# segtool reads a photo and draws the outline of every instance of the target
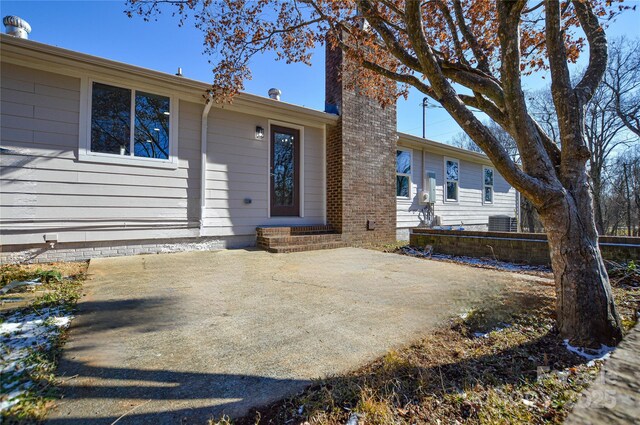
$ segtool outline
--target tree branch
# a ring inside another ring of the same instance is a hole
[[[453,0],[453,6],[455,15],[458,26],[462,35],[469,45],[475,58],[478,63],[478,68],[487,73],[490,73],[490,67],[486,56],[482,50],[476,38],[468,27],[466,23],[461,2],[461,0]]]
[[[448,27],[452,37],[455,51],[459,61],[464,64],[469,65],[464,55],[461,43],[458,36],[458,32],[451,14],[449,8],[443,0],[436,0],[436,4],[443,15]]]
[[[422,23],[422,16],[420,4],[414,1],[408,1],[405,5],[405,22],[409,39],[423,68],[424,75],[428,78],[436,95],[435,99],[444,107],[472,139],[489,157],[498,170],[510,184],[531,198],[541,203],[545,203],[552,196],[553,188],[539,179],[525,173],[512,159],[506,150],[486,126],[470,111],[457,94],[442,72],[431,47],[426,40]]]
[[[589,43],[589,63],[586,71],[580,82],[576,85],[575,90],[581,103],[581,106],[586,104],[592,97],[603,78],[607,66],[608,56],[608,49],[606,37],[604,30],[599,23],[598,19],[590,5],[585,0],[572,0],[579,21]]]

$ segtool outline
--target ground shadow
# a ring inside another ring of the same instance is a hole
[[[98,301],[88,301],[84,300],[78,304],[77,318],[73,323],[70,331],[72,337],[91,333],[124,328],[133,333],[140,332],[151,332],[169,329],[177,327],[179,323],[172,319],[171,315],[166,314],[167,310],[175,301],[168,297],[154,297],[150,298],[133,298]]]
[[[476,419],[480,406],[464,400],[465,391],[478,386],[501,393],[506,400],[510,395],[504,392],[506,388],[531,385],[542,376],[551,376],[554,370],[564,370],[586,363],[584,359],[566,350],[560,338],[552,331],[527,343],[488,355],[448,362],[431,361],[432,366],[426,367],[398,358],[391,360],[383,358],[351,374],[323,379],[308,387],[300,399],[304,399],[308,406],[339,406],[347,412],[358,408],[363,399],[377,399],[394,400],[391,404],[407,412],[413,404],[423,417],[411,417],[419,423],[439,423],[438,419],[430,416],[429,403],[438,400],[437,404],[446,399],[459,398],[460,404],[451,403],[450,409],[460,409],[451,416],[465,420]],[[260,424],[303,423],[309,418],[296,413],[300,400],[294,401],[284,399],[270,405],[251,409],[249,414],[236,419],[235,425],[254,425],[257,417],[261,418]],[[521,403],[522,393],[514,393],[512,403]],[[563,414],[555,411],[550,414]],[[425,402],[427,397],[432,399]]]
[[[127,411],[132,411],[118,422],[122,424],[153,424],[206,423],[209,419],[226,414],[233,416],[244,415],[251,406],[267,404],[301,390],[310,385],[311,381],[287,379],[278,379],[237,374],[197,373],[162,370],[146,370],[127,368],[112,368],[96,367],[66,359],[61,367],[82,379],[82,385],[63,385],[64,397],[61,402],[62,407],[71,400],[86,399],[94,400],[91,406],[78,404],[79,409],[75,409],[66,417],[57,414],[46,423],[55,424],[87,424],[91,425],[110,424]],[[186,400],[206,400],[203,407],[185,407]],[[98,418],[94,417],[96,406],[103,411],[118,413],[102,415]]]

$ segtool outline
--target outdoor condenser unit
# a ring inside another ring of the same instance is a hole
[[[517,232],[517,222],[515,217],[511,217],[504,215],[495,215],[488,217],[488,230],[496,232]]]
[[[436,181],[434,172],[425,172],[425,177],[423,183],[423,190],[420,191],[419,196],[419,203],[422,205],[432,204],[435,203],[436,195]]]

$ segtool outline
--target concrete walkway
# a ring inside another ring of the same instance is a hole
[[[139,256],[92,260],[89,280],[59,366],[64,397],[49,419],[52,424],[110,424],[123,415],[118,424],[151,424],[200,423],[225,413],[235,417],[247,413],[249,409],[301,391],[316,378],[349,371],[386,353],[389,349],[411,342],[448,319],[480,303],[500,297],[517,286],[534,284],[536,278],[360,249],[348,248],[334,250],[275,255],[260,251],[221,251]]]
[[[640,326],[636,326],[625,338],[606,362],[602,374],[581,396],[565,423],[569,425],[627,425],[640,423]]]

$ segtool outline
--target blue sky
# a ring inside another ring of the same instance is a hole
[[[157,22],[145,22],[139,17],[130,19],[123,13],[125,6],[124,1],[4,1],[0,3],[2,16],[10,14],[17,15],[28,21],[32,27],[31,39],[36,41],[169,73],[175,73],[178,67],[182,67],[185,77],[210,82],[212,78],[211,65],[202,53],[202,34],[191,26],[178,27],[177,20],[168,13],[160,16]],[[318,47],[311,67],[275,61],[273,54],[268,53],[254,59],[252,65],[253,79],[245,83],[245,92],[266,96],[269,88],[278,87],[283,91],[282,100],[320,110],[324,109],[324,47]],[[415,90],[406,101],[401,99],[398,104],[398,131],[422,136],[422,94]],[[443,109],[434,108],[427,111],[427,137],[436,140],[446,142],[460,132],[459,128]],[[639,12],[629,12],[619,18],[607,31],[610,36],[630,35],[637,36]],[[527,89],[543,88],[548,83],[540,74],[526,79]]]

